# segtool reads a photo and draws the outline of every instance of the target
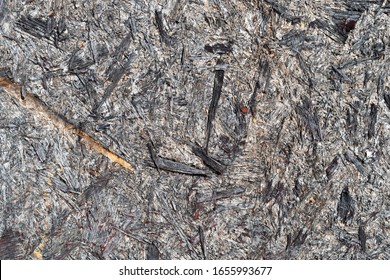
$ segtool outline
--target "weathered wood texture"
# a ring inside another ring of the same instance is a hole
[[[386,1],[286,0],[270,1],[231,0],[41,1],[0,1],[0,259],[371,259],[390,259],[390,148],[390,99],[389,84],[390,6]]]

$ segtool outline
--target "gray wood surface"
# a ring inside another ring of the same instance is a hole
[[[225,0],[39,1],[0,0],[0,259],[390,259],[389,121],[390,99],[389,84],[390,6],[386,1],[286,0],[268,1]]]

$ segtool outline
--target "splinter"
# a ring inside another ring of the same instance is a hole
[[[105,147],[96,140],[91,136],[80,128],[76,126],[70,122],[64,117],[50,109],[48,106],[37,97],[33,95],[26,91],[23,99],[20,93],[21,91],[21,86],[18,85],[3,77],[0,77],[0,87],[2,87],[6,93],[12,97],[17,99],[23,106],[31,110],[37,111],[43,115],[50,120],[53,124],[61,129],[71,132],[75,133],[87,142],[91,148],[105,156],[111,160],[119,164],[130,171],[134,171],[132,165],[122,158]]]

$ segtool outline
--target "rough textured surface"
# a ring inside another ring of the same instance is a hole
[[[286,0],[270,1],[223,0],[47,1],[22,1],[0,0],[0,218],[0,258],[45,259],[380,259],[390,259],[389,117],[390,103],[389,80],[390,6],[386,1]],[[132,171],[109,159],[84,141],[86,134],[133,166]],[[78,134],[58,124],[53,115],[83,132]],[[26,95],[43,102],[42,108],[28,107],[29,98],[22,100]]]

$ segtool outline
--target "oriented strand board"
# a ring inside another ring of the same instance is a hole
[[[58,1],[4,1],[0,6],[0,259],[389,259],[390,234],[389,143],[390,92],[389,83],[390,7],[386,1],[284,0],[248,1],[244,0]]]

